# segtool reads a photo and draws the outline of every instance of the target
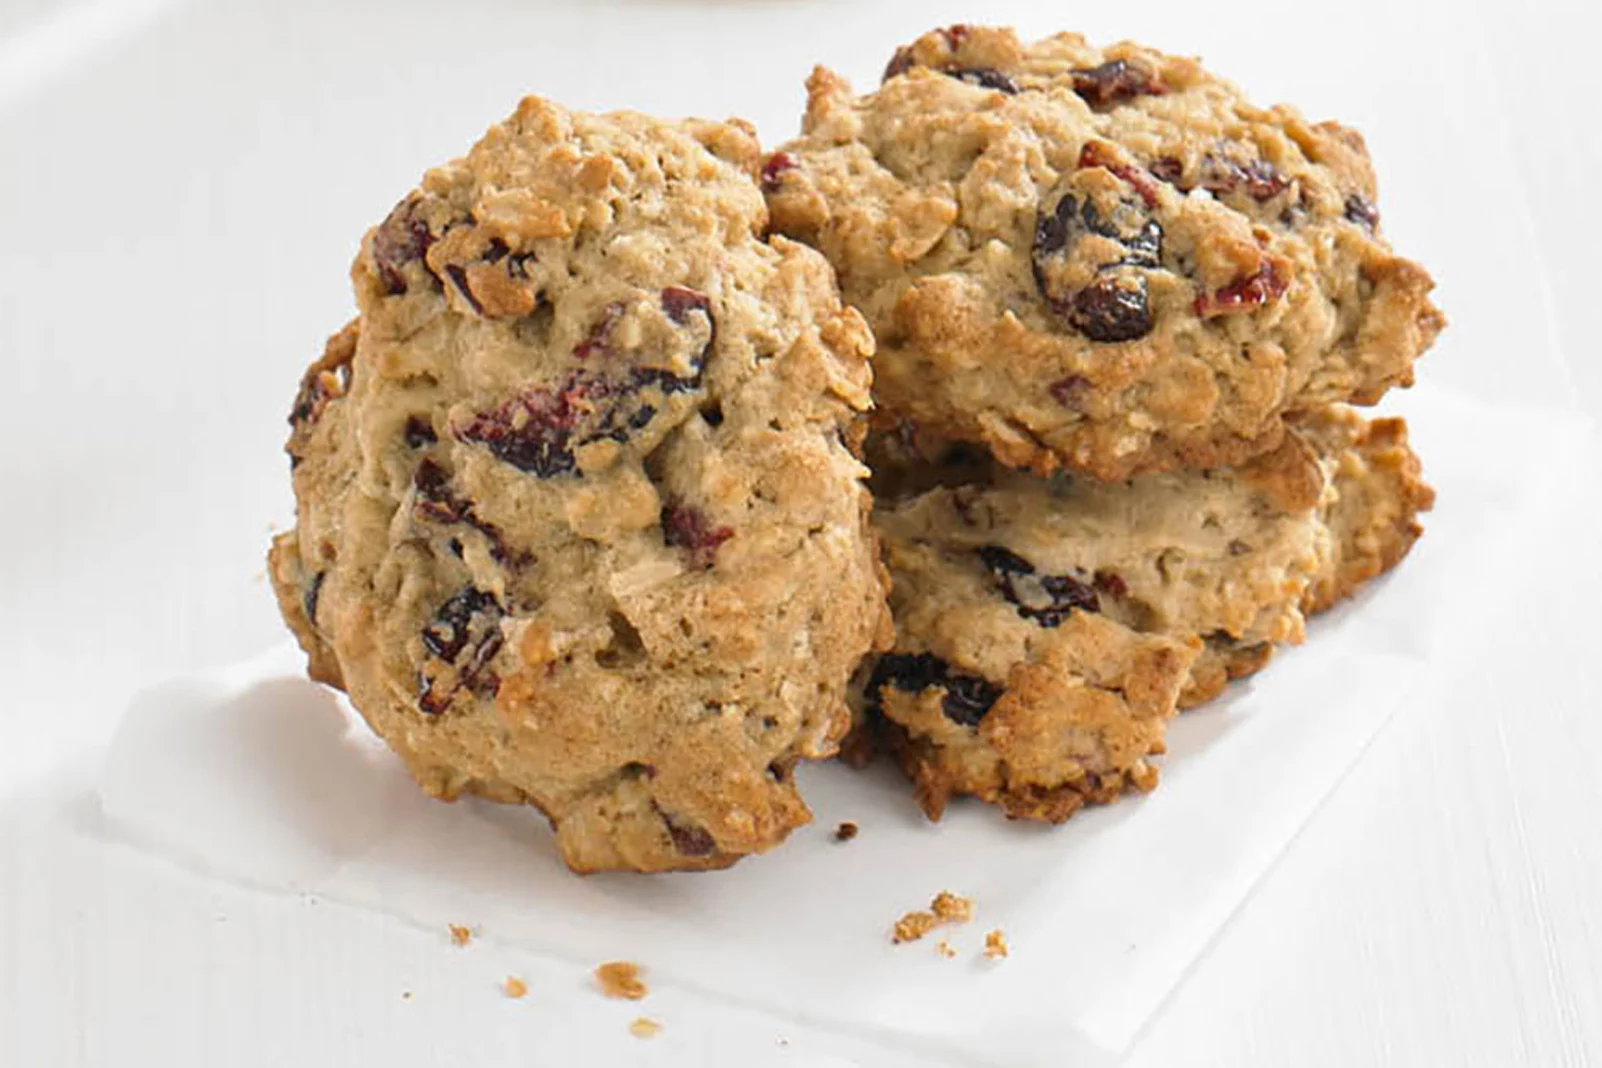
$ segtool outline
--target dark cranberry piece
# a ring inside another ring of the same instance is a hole
[[[414,415],[407,418],[403,434],[405,443],[409,449],[416,450],[434,444],[438,439],[430,421],[421,415]]]
[[[1149,305],[1148,284],[1144,276],[1135,275],[1131,277],[1110,276],[1099,279],[1074,295],[1068,318],[1070,325],[1090,339],[1098,342],[1113,343],[1139,339],[1152,331],[1153,323]]]
[[[626,309],[622,302],[612,302],[603,309],[602,316],[583,341],[574,347],[573,354],[577,359],[586,360],[593,356],[606,354],[611,333]]]
[[[1244,166],[1224,158],[1210,155],[1204,159],[1201,186],[1216,197],[1222,197],[1241,191],[1260,204],[1272,199],[1292,185],[1268,160],[1256,159]]]
[[[1057,402],[1065,407],[1077,410],[1082,406],[1084,396],[1092,387],[1090,380],[1082,375],[1071,374],[1049,386],[1049,393]]]
[[[663,311],[672,321],[679,325],[686,325],[692,312],[699,311],[711,319],[710,303],[706,295],[683,287],[671,286],[662,290],[660,300]]]
[[[1019,615],[1047,628],[1057,627],[1075,610],[1100,612],[1100,602],[1094,590],[1087,584],[1069,575],[1040,575],[1028,560],[1000,546],[982,546],[978,552],[985,565],[990,569],[1003,596],[1014,605]]]
[[[1265,260],[1259,270],[1251,275],[1240,278],[1213,294],[1198,294],[1195,303],[1196,313],[1204,318],[1250,311],[1280,298],[1288,288],[1288,280],[1279,274],[1272,262]]]
[[[548,479],[575,470],[575,460],[569,445],[579,416],[567,390],[557,394],[535,388],[493,410],[479,414],[456,432],[463,441],[484,445],[497,458],[523,471]]]
[[[780,151],[770,156],[764,165],[761,172],[761,186],[765,192],[774,192],[779,188],[782,174],[787,171],[794,169],[798,166],[796,159],[788,153]]]
[[[492,594],[470,586],[456,593],[439,608],[429,624],[422,632],[422,640],[432,655],[454,663],[474,636],[475,617],[489,615],[498,623],[501,612],[500,604]]]
[[[1090,141],[1083,146],[1078,163],[1079,168],[1098,167],[1106,169],[1126,182],[1134,188],[1148,209],[1155,207],[1158,201],[1157,188],[1147,173],[1137,166],[1122,162],[1111,148],[1101,141]]]
[[[877,662],[867,685],[867,697],[871,706],[879,708],[881,691],[887,684],[903,692],[918,693],[931,688],[944,688],[946,692],[942,702],[942,711],[951,721],[967,726],[976,726],[1004,692],[1003,688],[980,677],[953,673],[945,661],[929,653],[913,654],[888,654]]]
[[[1153,328],[1146,277],[1131,268],[1158,268],[1164,232],[1157,221],[1148,219],[1132,232],[1102,217],[1090,200],[1079,201],[1066,194],[1051,212],[1039,217],[1033,253],[1033,268],[1037,286],[1052,308],[1077,330],[1097,342],[1121,342],[1142,338]],[[1053,284],[1046,269],[1046,260],[1055,254],[1072,255],[1072,245],[1087,232],[1114,239],[1126,249],[1124,257],[1097,268],[1104,276],[1079,291],[1066,291]]]
[[[1118,105],[1141,95],[1163,95],[1167,89],[1148,72],[1119,59],[1110,61],[1094,68],[1073,70],[1071,74],[1074,91],[1094,108],[1105,108]]]
[[[446,273],[457,290],[468,303],[476,315],[483,315],[483,306],[479,300],[472,291],[468,283],[465,268],[459,265],[451,264],[446,267]]]
[[[664,814],[664,822],[676,850],[683,855],[693,857],[701,857],[713,854],[716,850],[716,844],[710,833],[701,828],[684,826]]]
[[[1009,95],[1016,95],[1020,90],[1016,82],[1008,75],[993,68],[949,68],[942,71],[948,76],[968,84],[983,88],[999,91]]]
[[[1182,183],[1184,170],[1183,164],[1180,160],[1170,157],[1163,157],[1152,162],[1148,168],[1151,173],[1160,180],[1183,189]]]
[[[1093,579],[1095,587],[1111,596],[1119,598],[1127,596],[1128,592],[1127,584],[1119,575],[1110,571],[1102,570],[1096,572]]]
[[[491,594],[470,586],[456,593],[439,608],[420,636],[428,653],[455,666],[455,684],[443,692],[438,688],[439,676],[425,667],[419,682],[419,706],[425,712],[436,715],[448,706],[456,691],[465,687],[477,692],[498,685],[498,680],[485,670],[504,642],[500,627],[503,610],[498,600]]]
[[[318,572],[303,594],[303,609],[308,622],[315,627],[317,610],[320,597],[320,592],[326,578],[326,572]]]
[[[701,567],[711,567],[720,546],[734,536],[734,531],[727,527],[712,527],[705,514],[698,509],[684,505],[671,505],[663,509],[661,519],[665,543],[670,546],[687,549],[693,563]]]
[[[892,78],[905,73],[913,64],[912,52],[910,47],[902,46],[897,49],[888,63],[881,77],[881,83],[888,81]]]
[[[1362,227],[1371,234],[1375,232],[1380,222],[1380,212],[1375,204],[1360,194],[1354,193],[1347,197],[1344,206],[1344,218]]]
[[[451,485],[449,473],[433,460],[424,459],[419,465],[413,481],[415,491],[414,512],[420,519],[445,524],[464,524],[481,532],[489,543],[491,553],[500,563],[516,565],[525,562],[524,556],[509,551],[497,526],[480,518],[470,502],[456,495]],[[461,559],[462,551],[459,539],[452,537],[450,545],[454,554]]]
[[[436,239],[422,220],[417,217],[418,201],[407,199],[398,204],[376,230],[374,238],[374,261],[387,292],[391,295],[405,293],[407,285],[403,269],[406,264],[423,260],[429,248]]]

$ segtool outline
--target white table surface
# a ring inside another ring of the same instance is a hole
[[[1154,0],[1130,6],[873,0],[383,3],[2,0],[0,4],[0,362],[8,388],[0,435],[0,959],[0,1067],[43,1066],[729,1064],[832,1064],[801,1031],[768,1017],[653,1000],[646,1009],[593,997],[579,974],[487,941],[462,950],[384,916],[203,881],[99,839],[91,793],[95,759],[131,690],[176,672],[246,656],[280,634],[259,569],[269,527],[289,516],[282,420],[297,372],[351,307],[345,273],[356,239],[432,162],[458,152],[527,90],[580,106],[750,116],[771,143],[793,131],[806,69],[821,60],[867,82],[891,46],[930,26],[968,18],[1137,39],[1202,55],[1264,99],[1284,99],[1363,128],[1379,164],[1389,236],[1432,268],[1455,326],[1423,366],[1424,375],[1483,396],[1602,415],[1602,360],[1590,328],[1602,281],[1592,191],[1602,158],[1595,122],[1594,0],[1533,5],[1400,0],[1240,9]],[[1602,575],[1602,449],[1572,463],[1572,496],[1552,503],[1550,529],[1469,582],[1519,593],[1484,625],[1474,663],[1395,719],[1182,987],[1129,1058],[1139,1066],[1602,1065]],[[649,1043],[623,1032],[639,1010],[669,1025]],[[494,991],[514,971],[535,989],[516,1003]],[[859,1050],[860,1064],[898,1063],[888,1054]]]

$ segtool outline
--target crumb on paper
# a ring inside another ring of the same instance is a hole
[[[998,928],[987,933],[985,937],[984,956],[990,959],[1006,958],[1009,954],[1008,946],[1002,930]]]
[[[515,976],[507,976],[502,985],[503,992],[508,998],[517,999],[523,998],[528,992],[528,986],[522,978]]]
[[[855,838],[859,832],[859,827],[854,821],[843,821],[838,826],[834,834],[835,840],[842,842],[848,841]]]
[[[601,964],[594,970],[594,976],[602,991],[608,997],[632,1000],[639,1000],[646,996],[648,989],[640,978],[640,969],[637,964],[625,961],[614,961]]]
[[[956,957],[957,953],[956,949],[946,940],[943,939],[936,944],[936,951],[942,958],[951,959]]]
[[[449,928],[450,937],[453,944],[459,947],[468,945],[475,936],[474,930],[466,926],[451,924]]]
[[[970,899],[947,891],[942,891],[932,900],[930,909],[940,921],[948,923],[965,923],[971,921],[973,914],[973,905]]]
[[[413,995],[412,991],[403,991],[401,996],[403,1000],[408,1000],[412,999]]]
[[[629,1031],[635,1038],[648,1039],[653,1037],[662,1030],[662,1024],[655,1020],[641,1016],[635,1018],[629,1026]]]
[[[776,1043],[780,1046],[789,1046],[789,1039],[783,1036],[779,1036]]]
[[[904,914],[895,924],[891,942],[898,944],[915,941],[921,938],[936,926],[939,921],[932,912],[917,910]]]

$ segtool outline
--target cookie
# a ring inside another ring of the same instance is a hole
[[[1330,410],[1295,423],[1275,450],[1232,469],[1151,475],[1118,484],[1065,476],[1042,478],[1005,467],[967,447],[944,447],[910,434],[876,437],[870,448],[880,500],[875,516],[890,568],[897,642],[867,681],[867,702],[880,712],[926,812],[937,818],[950,794],[972,794],[1025,818],[1062,820],[1086,801],[1110,801],[1128,788],[1148,789],[1157,776],[1147,757],[1160,751],[1166,722],[1175,711],[1215,697],[1229,681],[1262,669],[1276,645],[1302,641],[1306,617],[1399,560],[1419,533],[1415,515],[1431,504],[1400,420],[1366,421],[1350,410]]]
[[[1195,62],[1127,43],[1100,50],[1067,33],[1024,46],[1011,30],[959,26],[926,35],[897,53],[879,90],[859,98],[845,80],[821,67],[811,76],[802,136],[768,158],[763,174],[776,230],[821,248],[838,270],[846,299],[865,313],[878,338],[875,392],[884,409],[943,436],[983,444],[1005,463],[1047,474],[1061,467],[1107,481],[1177,469],[1233,465],[1277,447],[1286,415],[1339,402],[1373,404],[1391,387],[1411,384],[1414,363],[1445,323],[1427,297],[1434,283],[1419,265],[1395,255],[1380,234],[1373,170],[1360,135],[1335,123],[1310,123],[1288,107],[1261,108]]]
[[[434,170],[363,240],[352,274],[360,313],[306,374],[290,420],[297,527],[274,541],[270,568],[283,615],[307,652],[312,676],[342,688],[430,794],[450,800],[465,792],[537,806],[551,821],[564,859],[574,870],[716,868],[773,846],[810,816],[792,778],[797,761],[831,756],[849,722],[844,686],[860,658],[888,633],[881,566],[867,518],[866,470],[856,454],[870,397],[872,338],[859,314],[842,305],[830,267],[814,250],[766,233],[757,142],[745,124],[575,113],[531,97],[460,159]]]

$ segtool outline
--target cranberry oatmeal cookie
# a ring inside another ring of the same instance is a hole
[[[888,632],[881,569],[867,521],[866,470],[853,453],[869,398],[872,340],[859,314],[841,305],[831,270],[816,252],[778,236],[768,243],[756,138],[742,123],[667,122],[636,114],[585,115],[531,97],[459,160],[434,170],[364,240],[352,272],[360,312],[306,374],[290,420],[298,526],[274,541],[270,569],[283,614],[308,654],[312,676],[342,688],[432,795],[532,803],[548,816],[572,869],[715,869],[772,846],[810,817],[791,774],[797,760],[830,756],[848,724],[844,685],[861,657]]]
[[[1286,414],[1341,402],[1372,404],[1392,386],[1411,384],[1413,364],[1444,324],[1427,297],[1433,282],[1419,265],[1394,255],[1380,234],[1373,171],[1360,135],[1335,123],[1309,123],[1288,107],[1260,108],[1195,62],[1127,43],[1100,50],[1069,33],[1024,46],[1011,30],[958,26],[930,33],[897,52],[878,91],[859,98],[842,78],[820,67],[811,78],[802,136],[769,157],[762,174],[777,230],[821,248],[838,270],[846,298],[865,313],[878,337],[875,392],[884,408],[944,436],[983,444],[1005,463],[1046,474],[1062,466],[1106,481],[1174,469],[1233,465],[1278,446]]]
[[[1111,801],[1127,788],[1149,789],[1157,777],[1146,757],[1158,751],[1171,713],[1218,695],[1228,681],[1260,670],[1277,644],[1302,641],[1305,611],[1319,610],[1400,559],[1418,533],[1415,514],[1431,504],[1400,420],[1365,421],[1350,410],[1332,410],[1296,423],[1276,449],[1235,468],[1147,476],[1124,483],[1037,476],[1003,467],[963,446],[941,446],[908,434],[876,437],[871,447],[881,501],[875,515],[890,566],[897,644],[875,667],[866,690],[928,813],[937,818],[950,794],[972,794],[1002,805],[1010,815],[1061,821],[1087,801]]]

